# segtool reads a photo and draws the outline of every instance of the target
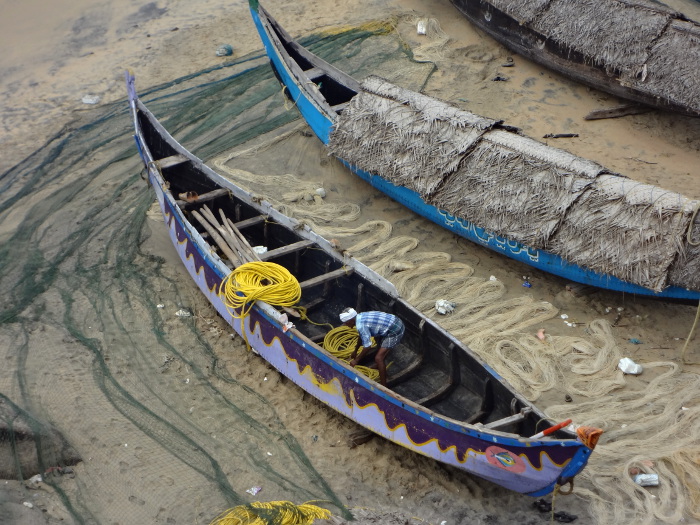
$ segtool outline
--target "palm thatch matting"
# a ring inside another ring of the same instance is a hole
[[[451,106],[447,103],[400,88],[376,77],[369,77],[362,85],[362,90],[341,114],[330,137],[329,148],[332,154],[367,172],[379,175],[394,184],[416,191],[425,202],[498,235],[534,248],[546,250],[580,266],[658,291],[670,285],[692,288],[700,287],[697,241],[700,237],[699,202],[657,187],[632,181],[593,162],[522,136],[515,129]]]
[[[651,0],[489,0],[482,2],[484,13],[495,9],[515,20],[543,46],[550,48],[563,59],[581,63],[601,70],[621,84],[644,94],[648,100],[666,101],[684,108],[691,114],[700,114],[700,84],[697,80],[697,73],[700,69],[700,25],[667,6]]]

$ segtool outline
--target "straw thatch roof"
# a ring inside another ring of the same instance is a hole
[[[627,281],[637,283],[654,290],[660,291],[669,284],[668,272],[675,259],[685,253],[685,237],[693,210],[694,202],[676,193],[613,175],[600,175],[568,210],[559,229],[550,240],[549,249],[571,262],[588,267],[600,273],[609,273]]]
[[[494,130],[485,135],[474,150],[462,160],[458,170],[447,178],[435,193],[426,198],[429,203],[457,217],[467,218],[471,222],[489,231],[508,238],[517,240],[533,248],[544,248],[567,210],[586,187],[604,170],[601,166],[577,157],[565,151],[549,147],[534,140],[501,130]]]
[[[472,147],[482,134],[497,122],[456,108],[436,99],[398,87],[378,77],[369,77],[362,84],[362,90],[344,110],[332,133],[329,146],[331,152],[366,171],[379,172],[396,184],[408,187],[423,195],[428,195],[439,185],[445,175],[455,170],[462,155]]]
[[[690,237],[686,239],[686,248],[685,253],[680,253],[670,270],[669,277],[669,282],[690,289],[696,290],[700,289],[700,214],[696,213],[695,218],[688,231]]]
[[[700,108],[700,27],[697,23],[674,20],[654,43],[650,50],[645,66],[646,77],[642,80],[641,75],[636,79],[637,83],[644,84],[649,92],[660,98],[666,98],[680,104],[688,105],[694,108]],[[683,54],[678,53],[682,50]]]
[[[510,129],[499,129],[499,123],[458,109],[440,101],[396,87],[379,78],[372,77],[362,84],[363,89],[339,116],[329,141],[330,152],[366,172],[379,175],[393,183],[416,191],[424,201],[490,232],[533,248],[544,249],[578,265],[659,291],[671,283],[700,290],[700,248],[688,244],[687,233],[700,203],[654,186],[639,183],[610,172],[598,164],[522,136]],[[700,217],[690,239],[700,245]]]
[[[614,0],[557,0],[550,3],[547,9],[531,22],[532,28],[563,46],[580,53],[597,65],[604,65],[607,69],[620,71],[627,76],[635,76],[647,59],[647,47],[660,36],[670,19],[670,13],[651,8],[643,3]]]
[[[552,0],[523,0],[519,1],[507,0],[490,0],[488,3],[516,20],[522,24],[527,24],[537,17],[539,13],[547,9]]]
[[[672,108],[694,114],[700,114],[700,83],[696,74],[700,69],[700,24],[686,19],[683,15],[660,3],[650,0],[484,0],[482,9],[486,12],[495,9],[518,22],[524,34],[514,34],[512,28],[507,32],[480,19],[474,21],[490,31],[506,45],[513,44],[517,48],[522,45],[539,47],[540,51],[533,49],[533,58],[562,72],[606,90],[644,102]],[[603,70],[605,80],[591,70]]]

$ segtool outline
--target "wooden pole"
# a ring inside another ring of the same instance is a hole
[[[236,266],[240,266],[243,262],[234,252],[228,244],[219,234],[216,230],[216,228],[209,224],[206,219],[195,210],[192,210],[192,215],[196,218],[209,234],[229,260]]]

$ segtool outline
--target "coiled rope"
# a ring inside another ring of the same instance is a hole
[[[267,525],[272,523],[282,525],[312,525],[316,519],[328,519],[332,516],[330,511],[308,502],[298,505],[288,501],[272,501],[270,502],[254,502],[248,505],[241,505],[225,511],[212,521],[210,525]]]
[[[219,289],[219,295],[233,318],[242,318],[248,315],[254,303],[259,300],[275,306],[289,307],[294,305],[301,299],[301,289],[297,280],[286,268],[273,262],[259,261],[253,261],[242,265],[232,271],[222,282]]]
[[[329,331],[324,338],[323,343],[323,347],[337,358],[347,362],[351,361],[352,354],[356,347],[359,339],[359,334],[356,329],[343,325]],[[379,372],[375,369],[358,365],[354,368],[376,382],[379,377]],[[371,344],[375,344],[374,337]]]

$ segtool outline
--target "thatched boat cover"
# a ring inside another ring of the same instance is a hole
[[[688,244],[686,236],[699,204],[680,195],[612,173],[600,165],[499,127],[499,123],[458,109],[438,100],[402,89],[376,77],[371,77],[362,84],[362,90],[339,116],[330,137],[329,148],[332,154],[369,173],[376,174],[393,183],[416,191],[425,202],[498,235],[534,248],[547,250],[577,265],[658,291],[671,284],[700,290],[700,248]],[[700,222],[698,218],[693,239],[700,244]]]
[[[611,70],[618,70],[625,76],[635,76],[640,68],[645,62],[648,56],[647,47],[658,38],[670,20],[671,14],[668,10],[660,11],[657,5],[652,9],[645,3],[610,0],[603,2],[599,0],[558,0],[550,2],[548,8],[531,22],[534,29],[555,41],[590,58],[597,65],[604,65]]]
[[[688,289],[696,290],[700,290],[700,214],[696,214],[692,225],[688,230],[689,235],[686,239],[686,252],[674,262],[669,275],[669,283],[684,287]]]
[[[331,135],[329,146],[331,152],[362,169],[380,174],[397,185],[409,187],[424,196],[432,193],[446,175],[456,169],[462,155],[471,148],[484,132],[495,125],[496,121],[475,115],[438,100],[394,85],[378,77],[367,77],[362,84],[362,90],[344,110]]]
[[[649,92],[660,98],[666,98],[676,103],[688,105],[694,108],[700,108],[700,26],[692,22],[674,20],[652,46],[646,64],[646,80],[637,79],[645,84]],[[683,50],[684,54],[680,56],[672,50]]]
[[[685,238],[696,202],[660,188],[613,175],[601,175],[568,210],[558,231],[550,240],[549,249],[571,262],[594,269],[599,272],[612,274],[626,281],[637,283],[659,292],[669,284],[669,270],[676,257],[685,257]]]
[[[514,133],[500,130],[494,130],[486,134],[472,152],[464,157],[457,171],[445,179],[444,183],[431,195],[425,197],[429,203],[457,217],[467,218],[471,222],[489,231],[508,238],[517,240],[533,248],[545,248],[552,233],[556,230],[566,211],[586,187],[592,183],[597,175],[605,170],[595,163]]]
[[[603,70],[621,85],[662,101],[667,101],[700,115],[700,83],[697,79],[700,68],[700,24],[687,19],[680,13],[660,3],[650,0],[484,0],[484,6],[491,6],[515,20],[539,37],[542,45],[559,48],[558,54],[564,59],[582,63]]]

